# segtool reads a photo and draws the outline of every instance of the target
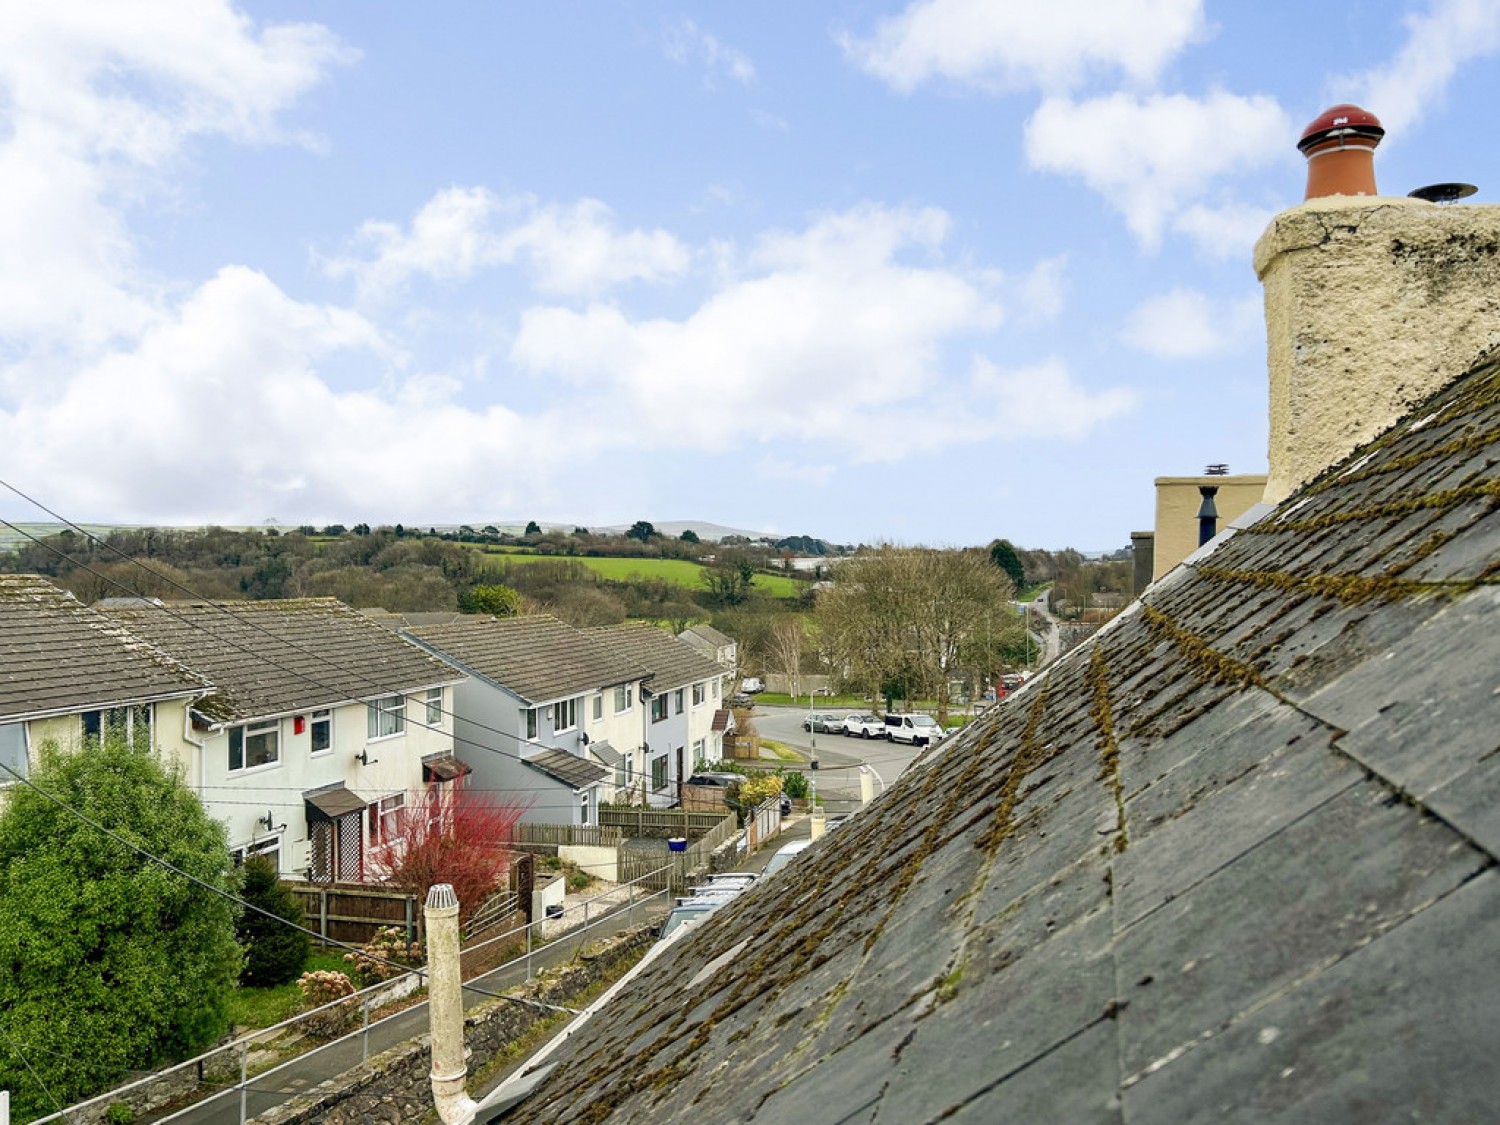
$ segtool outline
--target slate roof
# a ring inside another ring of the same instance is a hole
[[[0,722],[201,695],[208,689],[207,681],[41,576],[0,573]]]
[[[216,692],[193,708],[217,723],[235,723],[258,717],[286,714],[460,681],[463,677],[455,668],[373,622],[334,598],[312,598],[273,601],[179,602],[111,608],[107,614],[131,632],[147,639],[213,681]]]
[[[474,673],[501,685],[534,706],[642,679],[650,673],[645,668],[556,619],[544,614],[502,619],[473,617],[455,624],[412,627],[405,634],[455,660]]]
[[[691,684],[721,678],[725,671],[721,665],[670,633],[649,623],[628,622],[617,625],[591,628],[585,631],[587,635],[612,649],[623,657],[646,667],[652,674],[647,686],[652,693],[661,693]]]
[[[1253,525],[1166,576],[1111,624],[940,749],[782,874],[724,907],[662,956],[550,1058],[560,1065],[506,1122],[997,1123],[1487,1121],[1500,1103],[1500,871],[1500,370],[1484,364]]]
[[[524,764],[575,789],[582,789],[602,781],[610,776],[610,771],[599,765],[563,750],[550,749],[522,758]]]

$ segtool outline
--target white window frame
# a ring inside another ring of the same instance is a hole
[[[281,873],[280,857],[282,841],[279,833],[263,839],[231,849],[231,858],[235,867],[243,867],[248,859],[257,856],[274,856],[277,872]]]
[[[24,722],[0,724],[0,731],[15,731],[19,752],[19,758],[13,765],[22,780],[30,777],[30,742],[28,725]],[[0,787],[13,783],[18,779],[10,773],[0,770]]]
[[[693,705],[695,708],[702,705],[706,702],[708,693],[706,684],[702,682],[693,684],[692,689]]]
[[[406,722],[405,714],[406,700],[405,695],[391,695],[369,701],[367,705],[367,741],[372,742],[380,741],[404,735]]]
[[[695,764],[695,768],[701,768],[698,763],[706,763],[706,739],[699,739],[694,741],[693,746],[693,760]]]
[[[371,846],[388,846],[400,836],[400,817],[406,806],[406,793],[400,792],[380,798],[367,807],[370,840]]]
[[[236,776],[279,767],[282,761],[281,748],[281,723],[279,718],[242,724],[229,728],[227,732],[228,739],[226,762],[229,774]],[[274,758],[251,765],[247,764],[247,746],[252,738],[261,738],[268,735],[272,737],[275,749]],[[236,741],[239,742],[240,765],[236,767],[234,763]]]
[[[444,690],[441,686],[427,689],[425,695],[425,723],[430,726],[441,726],[444,716],[443,698]]]
[[[669,717],[668,698],[664,693],[652,696],[650,703],[650,721],[654,723],[664,721]]]
[[[594,694],[592,702],[592,721],[597,722],[602,721],[603,715],[603,692]]]
[[[712,694],[714,699],[718,699],[720,696],[720,681],[716,678],[712,681]]]
[[[575,697],[554,703],[551,707],[553,733],[558,734],[576,729],[578,725],[578,701]]]
[[[528,708],[522,710],[522,719],[525,731],[525,737],[529,740],[534,740],[538,738],[540,726],[539,715],[539,708]]]
[[[309,736],[310,757],[324,758],[333,752],[333,713],[331,708],[316,709],[310,713],[308,722]],[[327,744],[325,748],[320,750],[316,748],[316,730],[320,724],[327,728]]]
[[[685,711],[685,698],[684,689],[680,688],[675,690],[674,695],[674,713],[680,715]]]
[[[121,730],[129,745],[136,746],[136,729],[138,717],[145,720],[145,745],[151,747],[154,725],[154,704],[147,704],[90,710],[79,715],[83,739],[96,738],[102,739],[105,732],[113,727]],[[92,733],[89,729],[91,716],[98,729]]]
[[[664,754],[652,759],[650,764],[651,774],[651,786],[654,791],[660,791],[668,788],[670,784],[670,769],[669,756]],[[660,775],[660,781],[658,781],[658,768]]]
[[[614,713],[618,715],[629,711],[633,706],[633,692],[632,685],[618,685],[614,689]]]

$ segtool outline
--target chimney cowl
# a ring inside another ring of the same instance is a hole
[[[1329,141],[1336,141],[1342,145],[1351,139],[1358,138],[1366,142],[1366,147],[1375,147],[1386,132],[1375,115],[1356,105],[1346,103],[1334,106],[1323,112],[1306,127],[1297,145],[1298,149],[1305,154]]]

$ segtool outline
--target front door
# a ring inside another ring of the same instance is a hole
[[[312,850],[312,880],[319,882],[358,882],[362,880],[362,865],[361,814],[357,811],[340,816],[335,820],[319,819],[310,823]]]

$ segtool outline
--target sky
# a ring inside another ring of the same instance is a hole
[[[1294,146],[1305,124],[1337,101],[1364,104],[1388,129],[1375,161],[1383,195],[1456,179],[1500,191],[1494,108],[1500,104],[1500,0],[1325,0],[1319,3],[1144,0],[688,3],[276,2],[80,0],[0,5],[0,479],[77,522],[173,525],[551,523],[597,527],[683,520],[850,542],[1116,549],[1153,522],[1155,476],[1266,470],[1264,315],[1250,252],[1272,215],[1302,199],[1306,164]],[[18,495],[0,492],[0,519],[46,519]]]

